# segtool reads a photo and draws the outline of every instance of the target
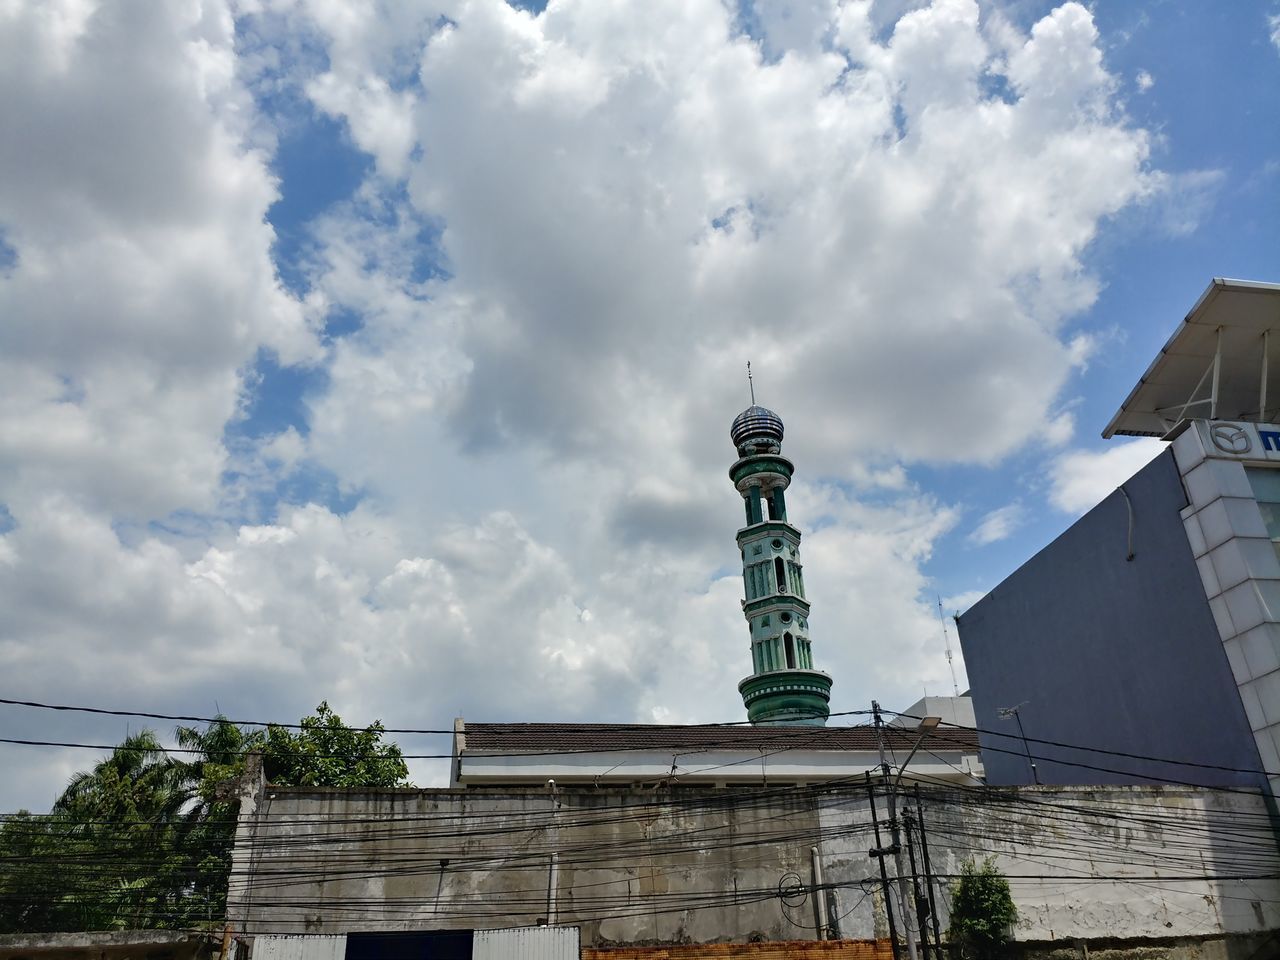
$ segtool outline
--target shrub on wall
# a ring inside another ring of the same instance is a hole
[[[971,859],[962,864],[961,876],[951,887],[952,904],[948,934],[951,943],[961,946],[964,956],[976,958],[999,957],[1009,929],[1017,919],[1017,911],[1012,899],[1008,881],[996,867],[991,856],[978,863]]]

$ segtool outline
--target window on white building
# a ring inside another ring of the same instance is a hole
[[[1247,467],[1245,471],[1261,512],[1268,535],[1280,556],[1280,469],[1260,467]]]

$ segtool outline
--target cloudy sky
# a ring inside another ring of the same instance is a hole
[[[0,698],[293,721],[327,698],[348,721],[431,728],[469,720],[732,721],[744,715],[735,684],[750,669],[735,537],[742,506],[727,478],[729,421],[748,401],[744,364],[753,361],[759,400],[782,414],[798,474],[789,506],[803,532],[816,662],[835,676],[833,710],[896,707],[951,689],[936,602],[963,610],[1139,466],[1159,444],[1099,440],[1100,428],[1212,276],[1280,280],[1280,4],[1097,0],[1092,7],[1027,0],[562,0],[542,6],[486,0],[17,1],[0,5],[0,602]],[[0,746],[0,809],[46,806],[93,751]],[[140,724],[0,705],[2,736],[109,744]],[[406,753],[447,753],[445,737],[406,736]],[[419,761],[418,782],[437,783],[443,765]]]

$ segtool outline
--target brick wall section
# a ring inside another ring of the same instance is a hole
[[[596,949],[586,948],[581,951],[582,960],[717,960],[721,958],[742,958],[746,960],[892,960],[892,950],[888,940],[844,940],[840,941],[779,941],[759,943],[714,944]]]

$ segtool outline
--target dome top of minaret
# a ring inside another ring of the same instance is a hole
[[[784,435],[783,420],[774,412],[762,406],[753,404],[737,416],[732,423],[730,435],[741,456],[746,457],[755,453],[778,452]]]

